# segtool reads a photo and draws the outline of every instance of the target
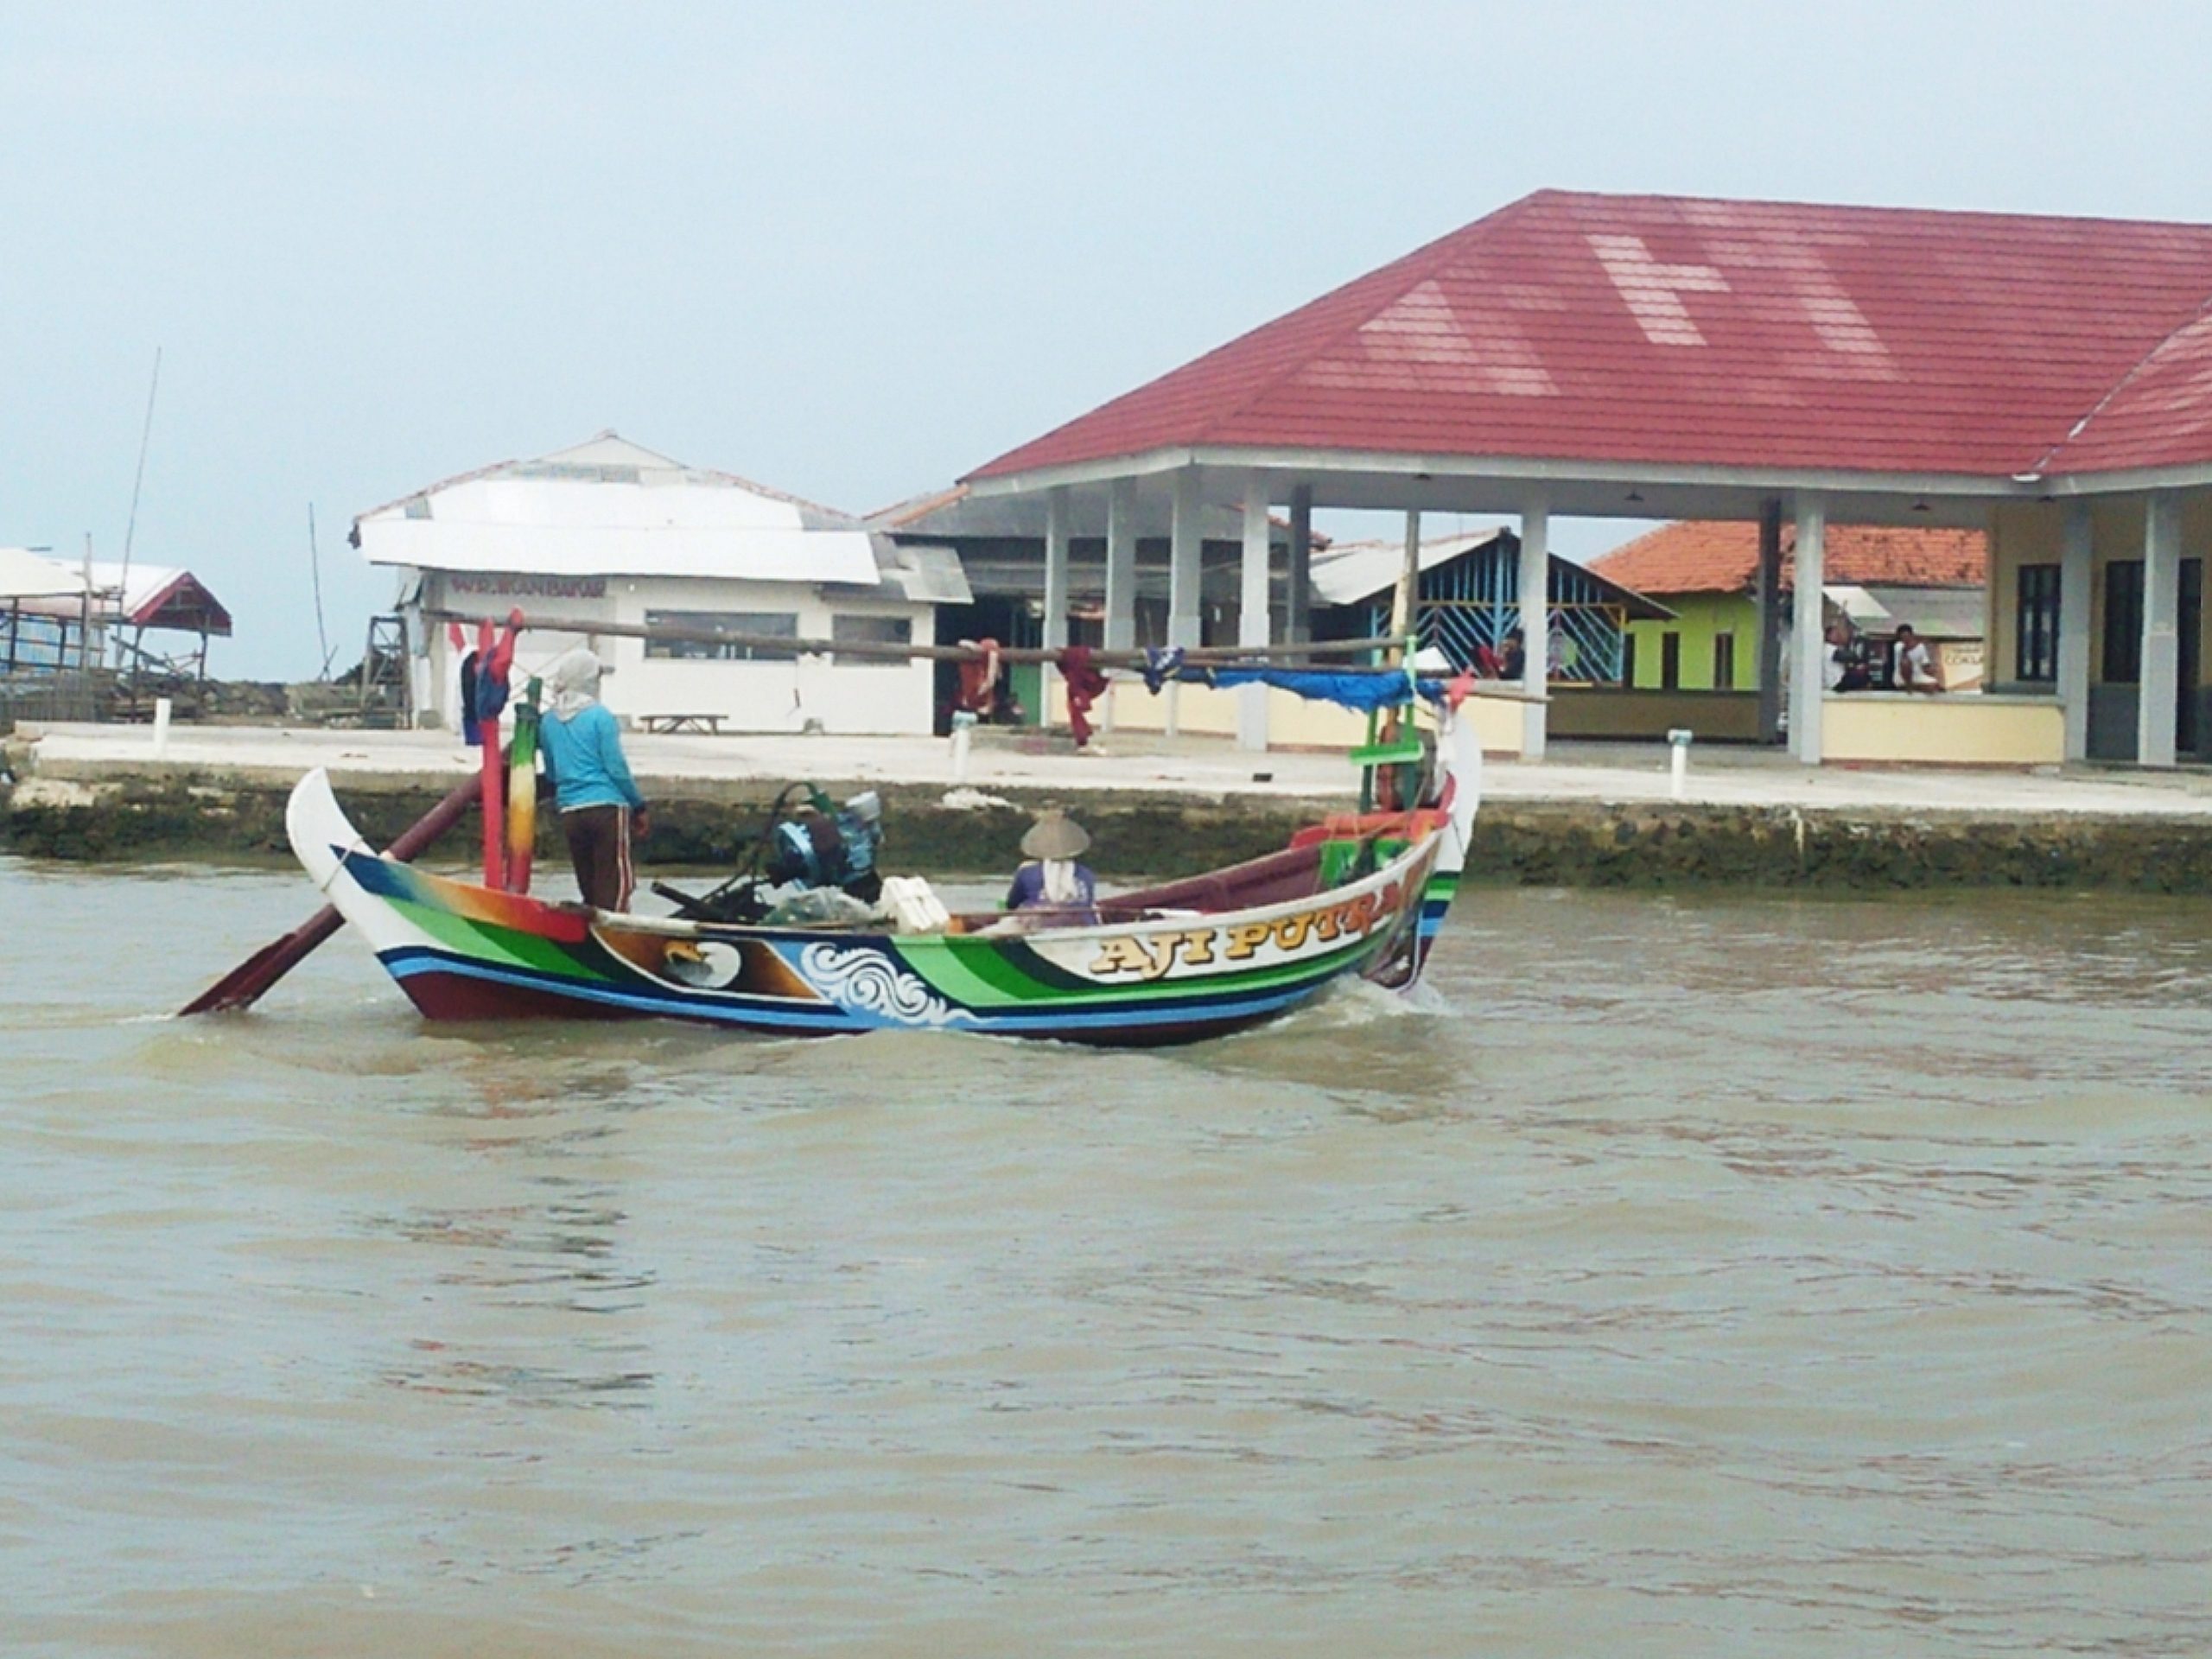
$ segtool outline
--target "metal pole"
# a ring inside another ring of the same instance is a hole
[[[1758,734],[1760,741],[1771,744],[1779,741],[1783,681],[1783,658],[1780,624],[1780,588],[1782,503],[1776,498],[1763,504],[1759,524],[1759,550],[1756,578],[1758,636],[1756,659]]]

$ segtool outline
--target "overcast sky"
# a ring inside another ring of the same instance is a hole
[[[1806,22],[1794,5],[1520,4],[687,5],[0,4],[0,543],[119,553],[155,349],[163,362],[133,557],[199,569],[234,609],[241,637],[216,657],[218,671],[283,678],[316,669],[306,515],[317,510],[330,633],[343,667],[391,587],[344,543],[353,515],[456,471],[562,447],[609,426],[653,448],[858,512],[939,486],[1015,443],[1535,188],[1556,187],[2212,221],[2212,5],[1831,4]],[[1582,523],[1554,532],[1586,556],[1624,529]]]

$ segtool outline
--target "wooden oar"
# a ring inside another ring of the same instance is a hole
[[[343,925],[337,909],[326,906],[302,925],[258,950],[179,1011],[182,1016],[247,1008]],[[426,849],[465,816],[480,794],[480,782],[474,779],[457,786],[429,812],[392,842],[388,855],[404,862]]]

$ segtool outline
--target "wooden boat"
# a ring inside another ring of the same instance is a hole
[[[301,779],[288,805],[289,838],[308,874],[428,1019],[665,1017],[785,1036],[915,1028],[1123,1045],[1170,1044],[1214,1036],[1284,1014],[1351,975],[1402,988],[1417,980],[1457,885],[1479,794],[1480,748],[1471,722],[1440,715],[1442,760],[1432,804],[1408,810],[1335,817],[1300,831],[1282,851],[1194,878],[1102,899],[1096,912],[1065,922],[1022,912],[954,917],[925,932],[741,925],[598,911],[441,876],[374,853],[349,823],[320,768]]]

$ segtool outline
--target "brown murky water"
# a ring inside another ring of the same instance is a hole
[[[1424,1007],[1349,995],[1294,1025],[1187,1052],[1122,1057],[928,1036],[793,1045],[649,1027],[434,1033],[349,940],[327,949],[251,1018],[183,1023],[154,1018],[309,906],[296,877],[229,873],[92,874],[0,866],[0,1649],[30,1655],[919,1653],[1961,1655],[2062,1649],[2182,1656],[2212,1649],[2212,906],[2100,899],[1884,903],[1474,893],[1446,938]]]

